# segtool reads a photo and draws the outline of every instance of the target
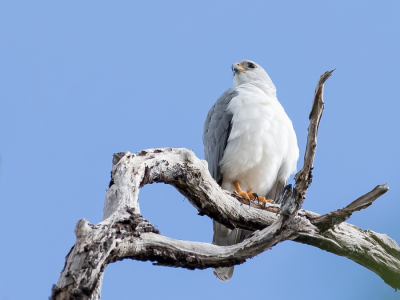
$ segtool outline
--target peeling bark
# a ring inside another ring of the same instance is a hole
[[[312,169],[315,153],[318,128],[323,108],[323,84],[333,71],[323,73],[317,86],[310,116],[309,132],[303,167],[295,177],[295,187],[287,186],[282,197],[282,205],[268,204],[264,206],[255,202],[249,202],[236,194],[222,190],[209,174],[206,162],[197,158],[191,150],[164,148],[143,150],[137,154],[127,152],[114,154],[111,180],[104,204],[104,221],[92,226],[85,218],[78,221],[75,230],[77,241],[66,257],[66,263],[57,284],[53,286],[50,299],[100,299],[101,285],[105,268],[110,263],[129,258],[144,261],[152,261],[157,265],[195,269],[226,267],[242,263],[281,242],[291,240],[313,246],[350,259],[374,272],[394,288],[400,288],[400,249],[395,241],[383,234],[362,230],[351,224],[343,223],[354,212],[370,206],[376,199],[387,191],[388,187],[381,185],[343,208],[321,216],[315,213],[300,209],[312,177]],[[240,228],[255,231],[241,243],[224,247],[204,243],[176,240],[161,235],[156,228],[141,216],[138,201],[139,190],[143,185],[162,182],[173,186],[188,199],[201,215],[206,215],[231,229]]]

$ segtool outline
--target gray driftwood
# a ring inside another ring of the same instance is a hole
[[[323,85],[333,71],[329,71],[322,75],[316,89],[310,116],[309,132],[303,167],[295,176],[295,187],[287,186],[284,191],[282,205],[270,204],[263,206],[255,202],[249,202],[236,194],[222,190],[209,174],[206,161],[198,159],[191,150],[164,148],[143,150],[137,154],[127,152],[114,154],[111,180],[104,204],[104,219],[100,224],[92,225],[85,219],[78,220],[75,229],[76,243],[69,252],[57,285],[53,285],[50,299],[100,299],[102,280],[105,268],[109,264],[126,258],[144,261],[152,261],[157,265],[195,269],[225,267],[243,263],[248,259],[257,255],[286,240],[291,240],[313,246],[350,259],[374,272],[395,289],[400,288],[400,249],[395,241],[385,235],[362,229],[344,222],[355,212],[367,207],[388,190],[387,185],[379,185],[370,192],[345,207],[321,216],[313,212],[302,210],[301,206],[312,178],[312,168],[316,147],[318,127],[323,109]],[[241,228],[254,231],[252,235],[239,244],[224,247],[205,243],[176,240],[161,235],[157,229],[141,216],[138,201],[139,190],[143,185],[162,182],[173,186],[188,199],[201,215],[206,215],[230,228]]]

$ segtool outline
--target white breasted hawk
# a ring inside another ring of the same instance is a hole
[[[291,121],[276,97],[276,89],[269,76],[261,66],[252,61],[244,60],[232,65],[234,87],[224,92],[211,108],[208,113],[204,126],[203,139],[205,155],[211,175],[225,190],[233,191],[234,190],[247,199],[254,199],[258,194],[261,201],[278,202],[283,189],[290,175],[296,171],[296,166],[299,155],[296,135]],[[232,230],[214,221],[214,229],[213,244],[226,246],[241,242],[249,232],[241,229]],[[214,274],[222,281],[230,280],[233,274],[234,267],[227,267],[214,269]]]

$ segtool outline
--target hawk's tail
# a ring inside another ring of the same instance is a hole
[[[246,230],[240,229],[236,229],[232,230],[217,222],[213,220],[214,233],[213,240],[213,244],[221,246],[227,246],[242,242],[246,237],[251,232]],[[216,277],[222,281],[228,281],[232,278],[234,270],[234,266],[230,267],[226,267],[218,268],[213,269]]]

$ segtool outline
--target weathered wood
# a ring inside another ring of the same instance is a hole
[[[309,117],[310,123],[308,127],[308,133],[305,153],[304,157],[304,161],[302,169],[295,175],[296,186],[293,193],[297,198],[301,199],[297,204],[297,211],[301,207],[308,187],[311,183],[312,179],[312,172],[314,159],[316,151],[317,143],[317,137],[319,125],[322,115],[324,107],[323,94],[324,84],[326,81],[332,74],[334,70],[327,71],[322,75],[321,75],[316,87],[313,101],[311,111]]]
[[[357,199],[350,204],[343,208],[314,218],[310,218],[311,222],[318,227],[321,232],[323,232],[331,228],[335,225],[339,224],[349,219],[353,212],[366,208],[371,205],[377,199],[389,190],[389,187],[386,186],[386,184],[376,186],[373,190]]]
[[[396,243],[385,235],[378,234],[371,231],[364,231],[350,224],[342,223],[352,213],[368,206],[388,189],[384,186],[379,186],[371,192],[359,198],[344,208],[322,216],[300,208],[312,178],[311,172],[315,153],[318,128],[323,108],[323,84],[333,71],[322,74],[316,90],[310,117],[309,133],[303,167],[295,177],[295,188],[286,187],[281,206],[276,204],[269,204],[265,207],[257,203],[251,203],[236,194],[222,190],[209,174],[206,162],[197,158],[191,150],[165,148],[143,150],[137,154],[126,152],[115,154],[113,158],[112,176],[104,205],[104,221],[92,226],[86,219],[78,220],[75,231],[78,240],[66,257],[66,262],[57,285],[53,287],[50,299],[100,299],[101,285],[105,268],[110,263],[129,258],[137,260],[152,261],[159,265],[196,269],[224,267],[240,264],[285,240],[292,240],[314,246],[338,255],[344,256],[370,269],[394,288],[400,288],[400,249]],[[161,235],[152,225],[141,216],[138,201],[139,190],[143,185],[162,182],[173,186],[188,199],[201,215],[206,215],[230,228],[242,228],[255,232],[241,243],[225,247],[204,243],[175,240]]]
[[[92,227],[83,219],[78,222],[76,227],[77,243],[67,257],[67,263],[57,285],[60,291],[81,297],[84,290],[90,294],[99,283],[102,275],[95,272],[103,270],[108,263],[127,258],[139,260],[150,260],[162,265],[187,268],[187,269],[229,266],[242,263],[248,258],[257,255],[281,241],[293,239],[298,242],[305,243],[351,259],[375,272],[393,287],[400,287],[394,282],[389,281],[400,277],[400,250],[396,243],[383,235],[362,230],[352,225],[344,223],[332,229],[322,232],[311,222],[321,216],[301,209],[286,231],[276,234],[281,227],[283,220],[278,215],[263,208],[256,208],[257,203],[252,203],[252,207],[239,201],[229,193],[221,189],[213,180],[205,168],[204,162],[193,156],[190,162],[183,160],[192,155],[190,150],[182,149],[150,149],[138,155],[127,152],[118,164],[113,167],[113,179],[115,188],[107,190],[106,199],[113,199],[119,204],[114,207],[114,213],[102,222]],[[228,219],[231,226],[257,231],[251,237],[240,244],[228,247],[221,247],[210,244],[174,240],[160,235],[155,228],[136,213],[135,205],[140,186],[145,180],[149,183],[164,182],[179,187],[201,214],[209,215],[217,210],[216,218],[222,221]],[[378,196],[370,192],[347,207],[359,208]],[[72,287],[82,280],[86,289],[76,289]],[[129,176],[128,187],[121,188],[129,173],[135,176]],[[127,192],[131,194],[120,198],[114,196]],[[57,299],[75,299],[73,298],[53,298]]]
[[[400,249],[396,242],[385,234],[381,234],[368,230],[363,230],[351,224],[345,223],[340,224],[322,233],[317,230],[309,233],[301,233],[294,241],[310,245],[337,255],[343,256],[371,270],[383,279],[387,284],[396,289],[400,289]]]

